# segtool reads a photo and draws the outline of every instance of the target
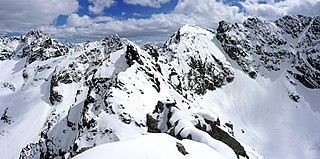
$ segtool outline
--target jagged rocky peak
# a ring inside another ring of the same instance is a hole
[[[20,50],[18,51],[22,51],[22,53],[21,57],[27,57],[27,59],[28,63],[32,63],[36,60],[44,60],[65,55],[69,52],[69,47],[51,38],[40,30],[35,30],[37,31],[32,31],[26,34],[21,40]]]
[[[185,95],[183,92],[191,89],[194,93],[199,94],[204,94],[208,90],[213,90],[222,86],[232,81],[234,77],[233,78],[233,73],[230,69],[230,64],[227,60],[223,53],[219,50],[213,41],[215,37],[215,31],[208,29],[204,29],[197,26],[185,25],[178,30],[165,44],[164,47],[165,51],[164,56],[169,63],[173,66],[180,66],[178,67],[172,67],[171,72],[169,76],[169,80],[173,82],[176,87],[181,93]]]
[[[29,44],[29,45],[34,43],[41,42],[44,40],[48,40],[49,38],[50,37],[43,32],[44,31],[39,30],[36,30],[28,32],[25,36],[23,36],[21,40]]]
[[[115,33],[116,34],[111,34],[110,36],[106,36],[106,37],[102,39],[103,40],[101,41],[106,43],[108,47],[112,47],[117,45],[115,44],[121,45],[121,42],[122,44],[125,40],[126,39],[122,39],[119,35]]]
[[[254,17],[250,18],[249,18],[244,21],[243,24],[245,27],[253,29],[257,29],[261,27],[265,26],[265,24],[266,22],[258,18]]]
[[[125,39],[119,38],[121,37],[117,34],[113,34],[109,36],[104,38],[102,41],[103,42],[102,45],[104,45],[106,47],[111,49],[110,52],[113,51],[121,49],[128,43]]]
[[[63,56],[69,52],[69,46],[63,44],[51,38],[40,30],[34,30],[36,31],[31,31],[26,34],[19,37],[12,38],[8,38],[2,37],[1,44],[2,45],[0,53],[0,60],[3,60],[15,58],[17,59],[26,58],[28,63],[32,63],[37,60],[46,60],[55,57]]]

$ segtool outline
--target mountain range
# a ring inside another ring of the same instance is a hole
[[[0,36],[0,146],[1,158],[19,158],[23,159],[54,158],[210,158],[228,159],[235,158],[267,159],[282,158],[299,159],[303,158],[316,159],[320,156],[320,16],[312,17],[300,15],[288,15],[271,22],[255,18],[249,18],[242,23],[229,23],[222,20],[216,30],[186,24],[180,28],[162,45],[154,45],[150,44],[138,45],[131,41],[114,34],[97,41],[74,44],[58,42],[39,30],[33,31],[19,37]]]

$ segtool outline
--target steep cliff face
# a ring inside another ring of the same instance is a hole
[[[63,158],[74,157],[85,158],[93,152],[103,151],[101,155],[113,155],[126,156],[120,152],[111,152],[110,147],[119,147],[123,144],[127,145],[142,144],[129,148],[139,153],[154,154],[165,154],[164,150],[178,158],[193,158],[213,155],[219,158],[316,158],[320,155],[319,144],[320,117],[318,113],[319,77],[319,17],[286,16],[273,23],[251,17],[242,24],[230,24],[222,21],[216,31],[188,25],[182,27],[168,39],[162,47],[150,45],[140,46],[115,34],[98,41],[70,45],[64,44],[52,39],[40,31],[33,31],[22,37],[0,37],[0,67],[5,69],[0,74],[0,148],[4,158]],[[144,144],[160,140],[167,141],[152,152],[140,151]],[[196,153],[195,143],[203,148],[203,154]],[[288,148],[292,144],[300,146]]]
[[[289,15],[279,19],[274,22],[263,21],[257,18],[249,18],[241,24],[230,24],[226,22],[220,22],[217,32],[218,32],[217,37],[223,48],[230,57],[238,63],[242,70],[248,73],[252,78],[256,77],[257,72],[264,75],[271,73],[272,74],[285,70],[305,86],[309,88],[320,88],[319,73],[319,47],[319,16],[315,17],[310,17],[298,15],[294,16]]]

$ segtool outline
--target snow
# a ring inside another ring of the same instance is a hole
[[[38,134],[42,128],[51,109],[51,106],[47,103],[41,100],[41,88],[30,85],[23,86],[22,71],[15,71],[16,67],[20,67],[20,63],[16,61],[0,61],[1,68],[7,68],[0,72],[4,74],[4,76],[0,76],[0,82],[10,82],[15,86],[16,90],[9,92],[4,89],[5,88],[0,88],[0,112],[4,112],[4,108],[8,108],[8,113],[12,120],[12,123],[9,125],[0,122],[0,150],[5,153],[2,154],[2,158],[18,158],[21,150],[26,144],[37,141],[39,138]]]
[[[197,141],[198,142],[203,143],[209,146],[213,149],[221,153],[224,157],[229,159],[233,159],[237,158],[232,149],[220,141],[218,141],[214,139],[208,134],[195,128],[194,125],[189,122],[189,121],[183,119],[179,120],[179,123],[176,128],[176,132],[180,132],[182,137],[186,137],[190,134],[192,134],[192,137],[193,141]]]
[[[236,79],[230,84],[221,89],[207,93],[202,99],[198,99],[200,105],[207,105],[206,110],[215,112],[225,119],[229,119],[235,126],[235,134],[237,139],[255,148],[256,152],[267,158],[316,158],[320,155],[320,151],[310,149],[314,144],[319,142],[320,138],[319,134],[320,130],[320,118],[319,113],[313,112],[308,102],[302,99],[300,103],[296,103],[289,99],[287,89],[284,83],[288,82],[281,78],[275,81],[271,81],[270,79],[260,76],[255,81],[239,70],[234,70]]]
[[[88,150],[74,157],[74,159],[82,159],[93,158],[97,159],[110,158],[119,159],[123,158],[140,159],[142,158],[147,159],[165,159],[169,158],[182,159],[186,159],[201,158],[205,159],[214,158],[224,159],[226,158],[217,151],[214,150],[204,144],[189,140],[184,140],[180,141],[166,134],[148,134],[140,137],[135,138],[101,145]],[[189,154],[184,155],[177,150],[176,144],[177,142],[181,143]]]

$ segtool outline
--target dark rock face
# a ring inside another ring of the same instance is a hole
[[[147,114],[147,115],[146,119],[147,117],[146,123],[148,128],[148,132],[153,133],[161,133],[161,131],[158,127],[158,121],[151,116],[152,115]]]
[[[211,121],[207,119],[205,119],[205,123],[203,123],[199,122],[195,127],[201,130],[206,132],[213,138],[217,140],[221,141],[227,145],[231,148],[232,148],[235,153],[238,157],[241,156],[248,158],[249,158],[243,146],[233,137],[228,133],[224,131],[220,128],[218,126],[217,121]],[[207,130],[208,125],[209,125],[211,129],[209,130]],[[228,124],[227,122],[226,124]],[[232,132],[231,134],[233,134]]]
[[[141,60],[139,55],[137,51],[132,45],[127,45],[127,48],[125,57],[127,61],[126,61],[129,66],[133,65],[135,61],[141,65],[143,65],[143,64],[142,60]]]
[[[287,64],[291,67],[285,68],[292,76],[294,78],[302,83],[306,87],[316,89],[320,88],[319,69],[320,46],[319,42],[320,36],[319,30],[320,24],[319,16],[315,17],[309,17],[300,15],[294,16],[289,15],[276,20],[275,23],[263,21],[257,18],[249,18],[241,24],[230,24],[223,21],[219,23],[216,38],[220,41],[224,51],[228,54],[231,59],[236,61],[243,71],[247,73],[250,77],[255,78],[258,72],[263,75],[268,72],[276,72],[283,69],[280,65]]]
[[[221,61],[220,61],[213,56],[213,57],[218,65],[215,65],[214,63],[203,61],[198,58],[196,58],[190,57],[190,59],[189,66],[192,68],[188,74],[187,77],[189,79],[188,86],[189,88],[193,89],[196,94],[200,94],[201,95],[205,94],[208,90],[215,90],[216,88],[220,88],[224,85],[233,81],[233,72],[229,69],[224,67],[224,66]],[[217,68],[222,71],[217,74],[214,72],[217,72]]]

